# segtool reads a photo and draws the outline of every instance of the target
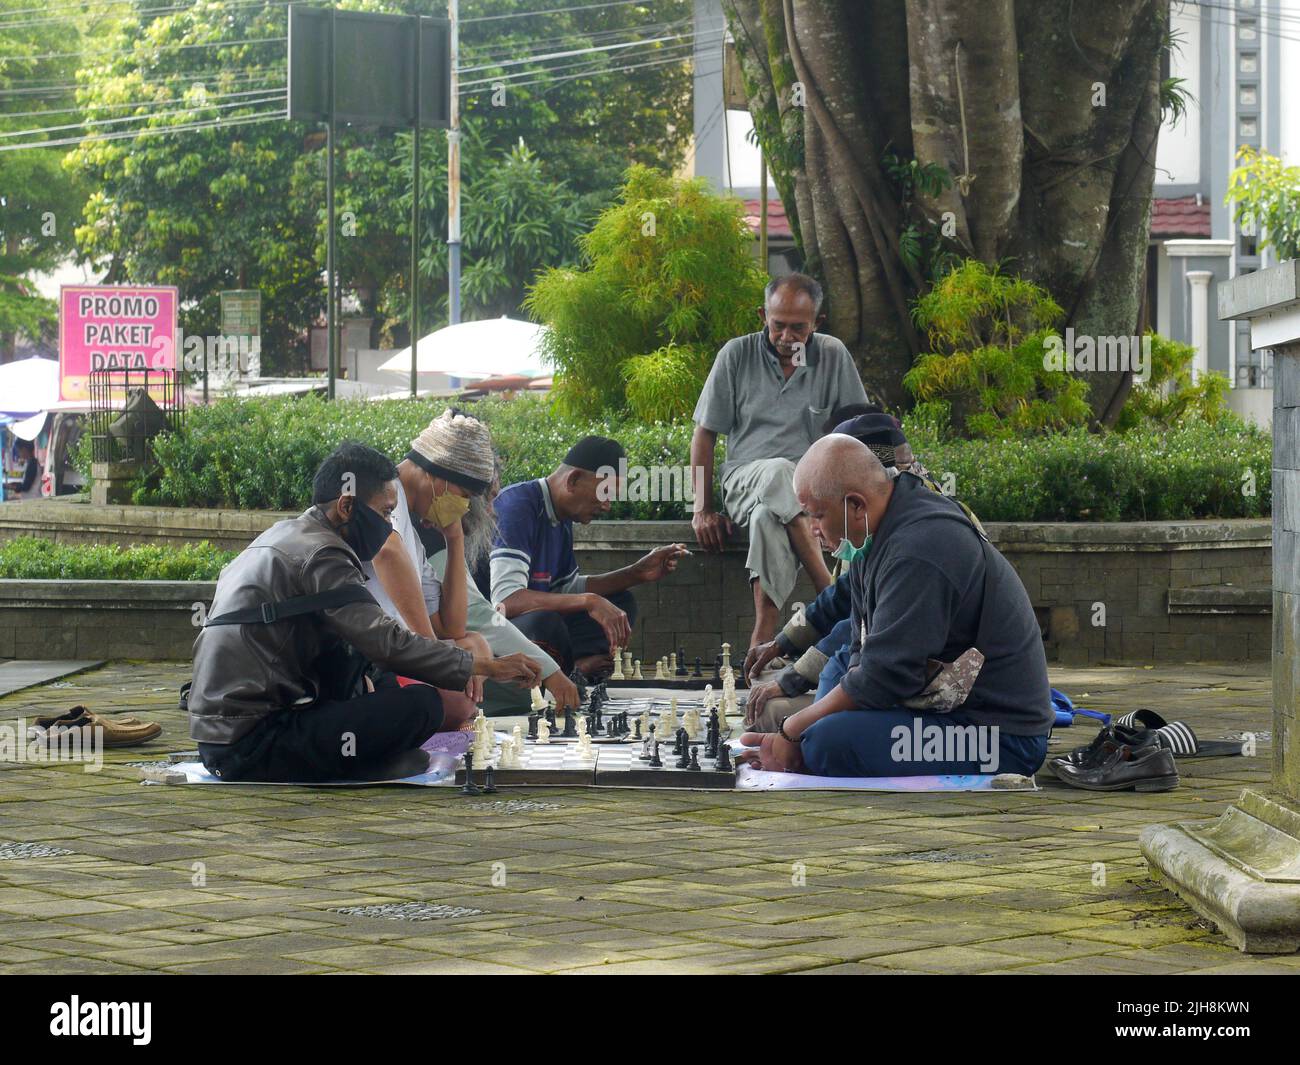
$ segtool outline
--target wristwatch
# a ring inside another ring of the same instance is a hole
[[[788,717],[781,719],[778,725],[778,734],[786,741],[793,744],[798,744],[802,742],[802,736],[795,738],[789,736],[784,729],[784,725]]]

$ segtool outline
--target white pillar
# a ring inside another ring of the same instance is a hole
[[[1193,366],[1192,378],[1194,383],[1208,370],[1208,345],[1209,341],[1208,296],[1209,282],[1214,275],[1210,270],[1187,271],[1186,276],[1190,286],[1190,321],[1192,345],[1196,350]]]

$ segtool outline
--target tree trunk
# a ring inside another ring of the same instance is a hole
[[[900,380],[926,342],[914,335],[909,308],[934,279],[908,267],[898,253],[903,228],[952,226],[951,250],[1018,274],[1050,291],[1079,335],[1128,336],[1137,332],[1160,108],[1159,61],[1169,16],[1169,0],[848,0],[724,0],[745,78],[751,112],[808,268],[823,279],[828,296],[828,328],[853,350],[869,392],[894,405],[908,402]],[[885,155],[943,167],[955,181],[935,197],[917,193],[909,209],[884,169]],[[1129,389],[1130,374],[1123,371],[1087,374],[1097,421],[1110,424]]]

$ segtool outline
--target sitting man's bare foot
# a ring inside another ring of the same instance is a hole
[[[585,656],[575,660],[575,667],[585,677],[593,680],[613,671],[613,661],[611,655],[607,654]]]

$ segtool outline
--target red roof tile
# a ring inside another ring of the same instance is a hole
[[[1197,203],[1197,196],[1175,198],[1155,198],[1153,205],[1150,235],[1154,238],[1174,237],[1195,238],[1211,238],[1210,208],[1208,203]]]
[[[772,195],[767,204],[768,232],[769,239],[792,239],[793,234],[783,204],[778,197]],[[758,199],[744,200],[745,222],[757,238],[759,232],[761,203]]]

